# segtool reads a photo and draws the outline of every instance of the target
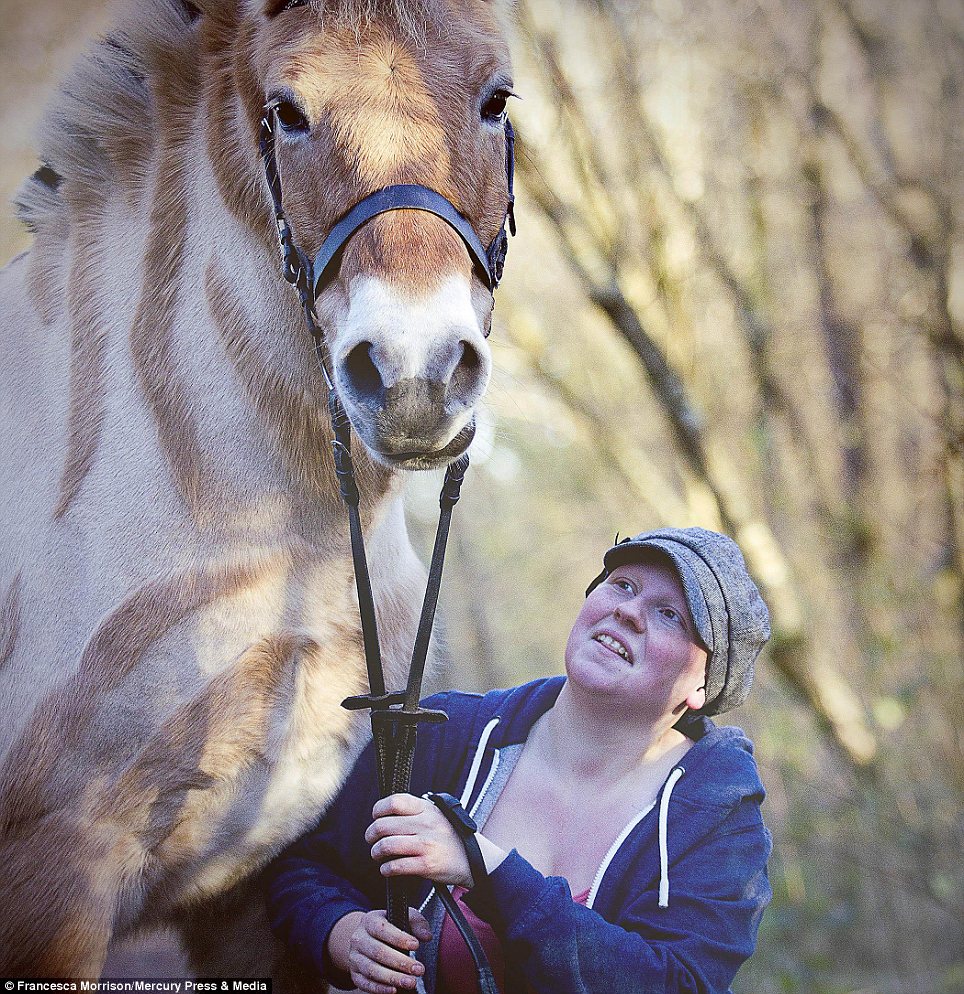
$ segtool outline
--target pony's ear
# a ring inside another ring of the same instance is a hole
[[[288,10],[300,7],[306,7],[311,4],[311,0],[241,0],[248,14],[264,14],[270,18]]]
[[[202,11],[198,4],[204,0],[199,0],[199,2],[192,2],[192,0],[176,0],[176,4],[181,10],[186,21],[193,22],[201,17]]]
[[[232,16],[239,11],[246,14],[251,9],[260,7],[260,0],[170,0],[188,11],[193,8],[201,15],[216,17]]]
[[[247,17],[256,17],[266,14],[271,17],[286,7],[288,3],[307,4],[310,0],[169,0],[189,13],[192,8],[197,16],[206,15],[218,18],[227,15],[232,19],[236,16]]]

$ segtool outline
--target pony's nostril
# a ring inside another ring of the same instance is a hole
[[[358,402],[363,403],[379,402],[383,396],[385,388],[382,378],[372,356],[374,346],[371,342],[363,341],[354,347],[345,359],[344,368],[346,378]]]
[[[469,398],[474,396],[484,371],[484,365],[480,352],[469,342],[464,340],[459,343],[461,355],[452,373],[447,391],[448,397],[454,401],[465,401]]]

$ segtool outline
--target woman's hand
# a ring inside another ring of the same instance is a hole
[[[432,802],[409,794],[396,794],[379,800],[373,808],[374,821],[366,832],[365,839],[371,846],[372,859],[381,864],[380,871],[385,876],[407,875],[420,877],[438,883],[472,887],[473,879],[463,843],[445,817]]]
[[[328,940],[329,955],[336,966],[350,974],[352,982],[358,990],[371,994],[395,994],[398,989],[415,989],[416,978],[424,973],[424,966],[407,954],[417,949],[420,943],[429,941],[433,936],[426,920],[416,909],[408,909],[414,937],[389,923],[384,910],[377,910],[366,913],[353,912],[340,919],[333,928]]]

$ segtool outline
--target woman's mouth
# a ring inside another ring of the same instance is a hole
[[[602,633],[594,637],[594,640],[598,642],[614,653],[619,656],[632,665],[632,660],[628,650],[618,639],[606,633]]]

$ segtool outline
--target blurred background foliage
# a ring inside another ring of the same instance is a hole
[[[763,921],[759,952],[737,977],[737,992],[964,992],[964,434],[964,6],[954,0],[702,0],[518,0],[514,118],[519,136],[518,234],[498,301],[494,375],[469,477],[456,515],[443,595],[449,663],[435,683],[482,689],[561,671],[565,637],[602,552],[615,536],[665,524],[699,524],[734,534],[771,606],[775,636],[759,668],[755,698],[731,717],[754,737],[768,791],[767,817],[774,834],[773,905]],[[31,131],[57,79],[85,40],[108,23],[102,0],[0,0],[0,116],[5,144],[0,183],[5,200],[34,167]],[[413,477],[408,498],[413,535],[427,560],[434,528],[438,477]],[[0,224],[3,261],[30,244],[8,211]]]

